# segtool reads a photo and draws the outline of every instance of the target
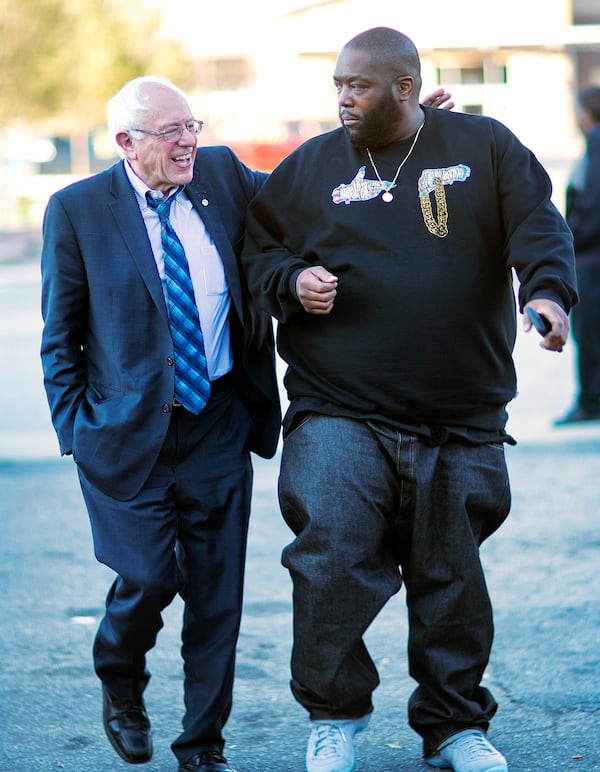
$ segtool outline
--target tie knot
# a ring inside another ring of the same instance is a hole
[[[157,213],[161,222],[163,222],[168,219],[171,205],[179,193],[184,188],[180,187],[171,195],[163,198],[154,198],[148,191],[146,194],[146,198],[148,207]]]

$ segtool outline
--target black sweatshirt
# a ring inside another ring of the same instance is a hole
[[[515,396],[516,384],[512,352],[517,331],[511,268],[520,280],[519,306],[536,297],[552,298],[568,312],[576,297],[572,238],[564,220],[550,201],[551,183],[535,156],[505,127],[493,119],[425,108],[426,120],[415,147],[400,172],[389,204],[382,199],[383,188],[365,150],[352,145],[342,128],[307,141],[274,171],[250,206],[243,261],[251,293],[262,308],[279,320],[278,350],[289,366],[285,381],[293,414],[299,410],[376,419],[436,436],[451,431],[475,442],[503,435],[506,418],[505,404]],[[340,279],[333,311],[324,317],[304,312],[294,291],[297,274],[310,265],[321,265]],[[371,152],[381,180],[391,182],[413,138]]]

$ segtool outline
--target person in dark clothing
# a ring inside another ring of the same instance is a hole
[[[275,455],[282,417],[275,369],[272,319],[252,304],[239,264],[247,205],[268,175],[248,169],[228,147],[197,147],[202,122],[193,118],[186,96],[174,84],[159,78],[144,77],[128,82],[108,104],[109,127],[123,158],[112,168],[63,189],[50,198],[43,221],[42,304],[44,323],[41,351],[46,390],[61,453],[74,457],[92,527],[96,557],[116,572],[94,643],[94,666],[102,683],[104,729],[115,751],[130,764],[144,763],[152,757],[151,728],[142,697],[150,676],[145,661],[162,625],[161,613],[178,592],[184,600],[183,643],[185,711],[182,734],[171,744],[181,772],[227,772],[223,731],[231,710],[236,645],[240,621],[252,479],[251,451],[266,458]],[[191,361],[205,364],[209,384],[195,378],[194,389],[183,366]],[[440,87],[424,100],[437,107],[452,108],[449,94]],[[172,326],[185,308],[184,329]],[[200,327],[203,353],[196,343]],[[173,267],[173,254],[184,260]]]
[[[277,449],[281,418],[270,317],[263,313],[262,335],[248,323],[253,313],[238,261],[247,205],[267,176],[249,169],[227,147],[197,148],[202,123],[193,117],[186,96],[168,80],[145,77],[128,82],[108,104],[109,126],[124,159],[107,170],[55,193],[49,200],[43,224],[42,303],[44,322],[41,353],[48,399],[62,454],[73,454],[91,523],[96,558],[116,572],[94,643],[94,665],[103,689],[103,723],[108,738],[118,755],[131,764],[148,762],[152,755],[151,730],[142,695],[150,677],[145,661],[162,626],[162,612],[179,592],[184,602],[182,637],[185,707],[182,734],[171,744],[181,772],[232,772],[223,754],[223,730],[231,710],[236,645],[239,631],[252,480],[251,450],[270,458]]]
[[[573,234],[576,259],[576,269],[580,301],[571,313],[572,333],[576,343],[576,369],[578,384],[578,392],[574,406],[562,417],[555,421],[555,425],[565,425],[587,421],[600,420],[600,87],[589,86],[580,92],[578,100],[578,115],[580,128],[585,136],[586,151],[574,170],[566,190],[566,220]]]
[[[479,545],[507,518],[511,499],[503,443],[515,443],[505,430],[507,403],[515,396],[516,380],[512,356],[517,327],[512,272],[520,278],[519,309],[535,309],[549,325],[540,345],[550,351],[561,351],[569,333],[568,312],[577,299],[572,238],[566,223],[551,202],[551,182],[541,165],[508,129],[493,119],[432,109],[419,103],[420,65],[417,48],[404,34],[388,28],[375,28],[353,38],[339,53],[334,76],[342,127],[308,141],[279,165],[250,204],[242,262],[254,300],[278,320],[278,349],[288,366],[285,381],[290,403],[285,419],[279,490],[282,514],[296,537],[281,558],[293,577],[294,631],[291,690],[312,719],[306,759],[308,772],[350,772],[355,762],[353,736],[367,725],[379,676],[362,637],[385,602],[405,584],[409,618],[409,667],[418,685],[409,702],[409,723],[423,738],[424,757],[430,766],[465,772],[504,772],[507,762],[484,736],[498,704],[481,682],[489,658],[493,636],[492,610],[479,557]]]

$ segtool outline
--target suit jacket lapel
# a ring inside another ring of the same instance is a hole
[[[161,283],[144,222],[133,190],[121,163],[113,168],[111,183],[111,195],[115,198],[109,205],[124,241],[160,313],[168,322],[168,317]]]
[[[240,320],[243,320],[243,313],[242,292],[238,264],[228,235],[218,210],[216,197],[210,184],[203,181],[197,188],[192,185],[186,186],[186,192],[194,207],[198,212],[215,244],[223,262],[225,273],[233,303]]]
[[[113,167],[110,192],[114,199],[109,205],[125,243],[149,291],[161,314],[168,320],[163,291],[146,230],[135,195],[121,163]],[[210,183],[203,181],[200,186],[188,185],[185,190],[194,207],[203,221],[218,250],[222,260],[233,304],[240,320],[244,319],[242,295],[238,263],[229,237],[218,210],[216,196]]]

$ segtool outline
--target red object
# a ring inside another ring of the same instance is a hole
[[[232,149],[242,162],[252,169],[261,171],[270,172],[288,155],[300,145],[304,142],[304,138],[297,136],[292,136],[284,141],[277,143],[235,143],[237,142],[225,143]]]

